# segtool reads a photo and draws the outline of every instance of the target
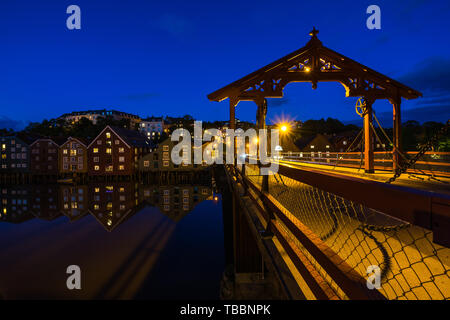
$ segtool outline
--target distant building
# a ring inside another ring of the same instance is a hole
[[[204,164],[200,165],[194,164],[194,147],[190,152],[190,164],[188,160],[178,165],[173,163],[171,159],[171,154],[173,147],[179,142],[175,142],[168,138],[159,144],[157,148],[150,153],[142,157],[139,161],[139,168],[141,172],[150,171],[189,171],[201,168],[207,166]],[[183,157],[187,160],[189,156],[189,150],[185,149],[183,151]]]
[[[150,117],[145,119],[144,119],[140,122],[139,127],[139,131],[149,138],[150,139],[158,139],[164,131],[164,119],[161,117]]]
[[[42,138],[34,141],[30,146],[30,150],[31,154],[30,159],[30,169],[33,174],[52,175],[58,175],[58,161],[59,147],[56,142],[49,138]]]
[[[0,165],[0,172],[4,172],[8,171],[25,173],[29,172],[30,162],[30,149],[29,144],[25,140],[20,138],[16,136],[10,136],[8,137],[2,137],[0,140],[0,150],[1,154]]]
[[[332,143],[329,138],[325,135],[321,134],[314,135],[316,136],[303,137],[297,140],[295,143],[301,152],[329,152],[334,151],[334,147]]]
[[[89,175],[132,175],[138,167],[139,159],[153,150],[153,144],[144,135],[137,131],[114,127],[107,126],[88,146],[88,155]]]
[[[59,172],[63,174],[74,173],[86,173],[88,168],[87,167],[87,142],[78,138],[69,137],[66,142],[61,145],[59,149],[59,155],[58,159],[59,165]]]
[[[130,120],[130,124],[131,128],[134,128],[136,124],[140,123],[141,120],[139,116],[120,111],[112,110],[100,109],[102,110],[97,110],[77,111],[69,113],[64,114],[58,118],[66,120],[69,124],[74,124],[80,120],[80,119],[85,118],[91,120],[95,125],[99,118],[111,117],[115,120],[119,121],[125,119]]]

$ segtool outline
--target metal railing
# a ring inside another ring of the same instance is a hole
[[[328,165],[334,167],[364,168],[364,155],[360,152],[284,152],[279,155],[281,159],[285,160],[317,164]],[[409,173],[413,173],[418,174],[423,173],[432,174],[440,176],[450,176],[450,152],[433,152],[431,151],[424,154],[419,161],[416,162],[415,166],[407,171]],[[383,151],[381,152],[374,152],[374,165],[376,170],[392,170],[393,168],[392,151]],[[418,152],[405,152],[405,154],[408,158],[412,158]]]
[[[247,164],[229,167],[238,182],[242,183],[250,196],[258,206],[270,232],[274,234],[316,297],[320,299],[450,299],[450,252],[449,245],[450,197],[413,190],[355,178],[347,178],[334,174],[304,170],[281,164],[278,173],[268,176],[268,188],[263,188],[263,176],[259,175],[258,165]],[[367,286],[368,269],[372,265],[380,269],[381,287],[377,290],[369,290]]]

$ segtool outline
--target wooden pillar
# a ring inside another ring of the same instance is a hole
[[[401,133],[401,107],[400,109],[401,101],[401,96],[396,97],[398,98],[390,100],[390,101],[393,106],[393,171],[396,171],[401,163],[402,160],[400,156],[400,152],[402,152]]]
[[[259,147],[261,142],[261,138],[259,135],[259,129],[266,129],[266,125],[267,103],[267,99],[263,99],[255,103],[257,103],[257,117],[258,139],[258,145],[257,143],[258,149],[258,159],[260,156],[259,151]],[[268,180],[269,176],[268,175],[264,175],[262,181],[262,190],[264,191],[268,191]],[[269,145],[268,147],[268,142],[266,142],[266,146],[268,149]],[[259,166],[261,166],[261,162],[260,164],[259,162]],[[265,136],[268,138],[268,135]],[[260,168],[260,173],[261,171],[261,167]]]
[[[236,102],[234,101],[236,100],[231,97],[229,97],[230,117],[230,129],[236,130],[235,112]],[[233,145],[233,153],[234,165],[236,165],[237,161],[236,152],[237,148],[236,143],[236,138],[234,138]]]
[[[371,126],[373,120],[372,109],[373,100],[365,98],[366,104],[366,108],[364,116],[364,168],[366,173],[374,173],[374,161],[373,138],[373,132]]]

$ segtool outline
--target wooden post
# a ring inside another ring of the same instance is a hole
[[[402,159],[400,157],[400,152],[402,152],[401,133],[401,107],[400,109],[401,101],[401,97],[399,96],[395,99],[389,100],[393,106],[393,171],[396,171],[401,163]]]
[[[236,104],[235,99],[234,99],[231,97],[229,97],[230,111],[230,129],[236,130],[235,112],[235,108]],[[236,150],[237,150],[236,145],[236,137],[234,137],[233,140],[233,155],[234,163],[235,167],[237,163]]]
[[[371,126],[373,119],[372,110],[372,106],[373,100],[365,98],[366,104],[366,108],[364,116],[364,140],[365,144],[364,149],[364,167],[366,173],[374,173],[374,161],[373,138],[373,134]]]
[[[259,149],[260,144],[261,142],[261,138],[259,135],[259,129],[265,129],[266,127],[266,123],[267,103],[267,99],[263,99],[255,103],[257,103],[257,116],[258,138],[258,159],[260,158]],[[269,176],[268,175],[264,175],[262,179],[262,191],[264,191],[268,192],[269,184],[268,185],[268,180]],[[266,149],[268,146],[268,142],[266,142]],[[259,161],[259,166],[261,166],[261,163]],[[268,135],[265,136],[268,138]],[[260,173],[261,171],[261,167],[260,168]]]

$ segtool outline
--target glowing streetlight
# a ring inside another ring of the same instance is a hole
[[[286,132],[287,130],[287,126],[286,125],[282,125],[280,129],[281,129],[282,132]]]

